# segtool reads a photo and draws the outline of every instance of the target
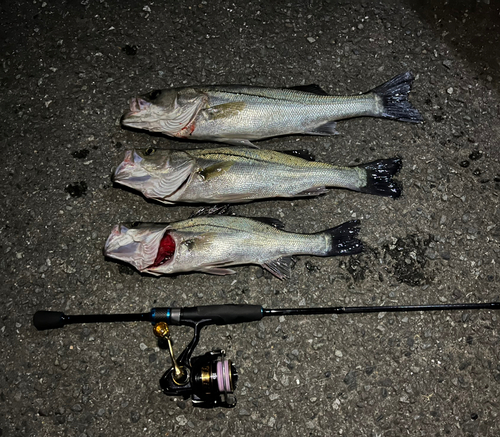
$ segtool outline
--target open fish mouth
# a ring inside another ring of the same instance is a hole
[[[135,97],[130,100],[130,113],[135,113],[148,109],[151,105],[151,103],[138,96]]]
[[[104,250],[104,255],[130,264],[140,271],[150,271],[154,274],[154,269],[164,265],[173,260],[176,246],[175,241],[167,230],[163,227],[156,230],[136,228],[131,225],[123,224],[119,224],[112,229],[111,233],[106,242]]]
[[[127,150],[123,161],[119,164],[114,173],[112,178],[114,182],[117,182],[129,186],[133,188],[147,182],[151,179],[151,175],[142,169],[140,165],[143,159],[135,150]]]
[[[147,113],[152,104],[140,97],[136,96],[130,100],[129,107],[129,112],[126,112],[122,117],[121,123],[127,126],[132,127],[142,128],[145,124],[143,118]]]

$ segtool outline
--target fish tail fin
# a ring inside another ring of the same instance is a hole
[[[359,226],[360,224],[359,220],[351,220],[353,221],[346,222],[336,227],[321,232],[322,234],[326,234],[330,239],[330,246],[324,256],[335,256],[356,254],[362,252],[363,248],[363,243],[358,239],[356,237],[360,230]]]
[[[397,76],[385,83],[373,89],[371,92],[377,95],[382,101],[383,107],[380,117],[394,119],[401,121],[415,123],[419,123],[423,121],[422,117],[418,110],[414,108],[408,100],[408,96],[414,79],[414,75],[408,71]]]
[[[402,187],[398,182],[393,180],[392,177],[398,173],[402,166],[402,160],[399,158],[394,158],[390,159],[377,160],[357,167],[366,171],[366,182],[365,186],[359,188],[358,191],[381,196],[396,198],[400,197],[402,191]]]

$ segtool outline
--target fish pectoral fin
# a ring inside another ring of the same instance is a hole
[[[210,274],[217,275],[227,275],[234,274],[237,272],[231,269],[230,269],[215,267],[204,267],[199,270],[199,271]]]
[[[283,222],[282,222],[278,219],[266,217],[253,217],[250,219],[260,222],[274,227],[281,230],[285,228],[285,226]]]
[[[308,85],[301,85],[288,88],[288,89],[305,92],[318,95],[328,96],[329,94],[320,87],[319,85],[315,84],[310,84]]]
[[[159,178],[158,183],[149,187],[144,189],[143,193],[146,197],[168,202],[168,199],[164,199],[169,196],[170,196],[176,192],[187,183],[192,173],[194,165],[193,161],[186,161],[184,164],[176,168],[166,176]]]
[[[223,174],[233,166],[235,162],[228,161],[222,162],[214,164],[199,170],[197,173],[205,180],[209,180]]]
[[[225,275],[234,274],[237,272],[231,269],[225,268],[224,267],[224,266],[233,264],[232,262],[228,260],[202,266],[199,270],[199,271],[215,275]]]
[[[304,133],[310,135],[337,135],[339,134],[337,130],[335,129],[336,125],[336,121],[330,121],[320,126],[319,126],[312,130]]]
[[[249,140],[245,139],[225,138],[217,138],[216,141],[225,143],[231,145],[241,147],[241,146],[246,147],[258,148],[260,147],[250,142]]]
[[[309,189],[295,194],[297,196],[305,196],[303,197],[312,196],[316,196],[327,193],[329,191],[326,187],[322,186],[323,187],[318,187]]]
[[[224,118],[229,118],[238,115],[241,111],[245,109],[246,103],[242,101],[236,101],[213,106],[211,106],[208,108],[204,109],[205,114],[207,114],[209,120],[214,120]]]
[[[279,279],[282,280],[291,277],[291,268],[293,264],[293,260],[291,256],[286,257],[282,257],[262,264],[262,267],[267,270]]]

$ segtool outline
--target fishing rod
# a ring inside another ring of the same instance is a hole
[[[267,309],[259,305],[235,304],[214,305],[193,307],[153,308],[148,313],[73,315],[67,315],[62,312],[50,311],[36,311],[32,322],[38,330],[43,330],[61,328],[68,324],[146,321],[153,324],[153,332],[159,338],[167,342],[172,364],[171,368],[167,370],[160,380],[160,385],[165,395],[191,397],[193,405],[204,408],[221,407],[233,408],[236,404],[235,390],[238,378],[236,369],[230,360],[226,359],[224,351],[219,349],[208,352],[203,355],[192,357],[193,353],[200,339],[201,328],[210,325],[226,325],[253,322],[269,316],[346,314],[365,313],[467,310],[500,310],[500,302],[472,303],[421,305],[334,307]],[[176,360],[171,342],[169,324],[187,326],[194,328],[194,336]]]

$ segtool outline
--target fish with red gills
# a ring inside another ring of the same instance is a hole
[[[157,275],[196,271],[219,275],[226,275],[236,273],[229,266],[248,264],[260,265],[280,279],[289,277],[293,255],[333,256],[357,254],[363,250],[362,242],[356,238],[359,231],[359,221],[350,221],[334,228],[311,234],[302,234],[283,231],[283,225],[279,220],[264,218],[247,218],[231,216],[201,216],[170,224],[141,223],[132,225],[121,224],[114,227],[103,249],[106,256],[129,263],[141,272]]]

